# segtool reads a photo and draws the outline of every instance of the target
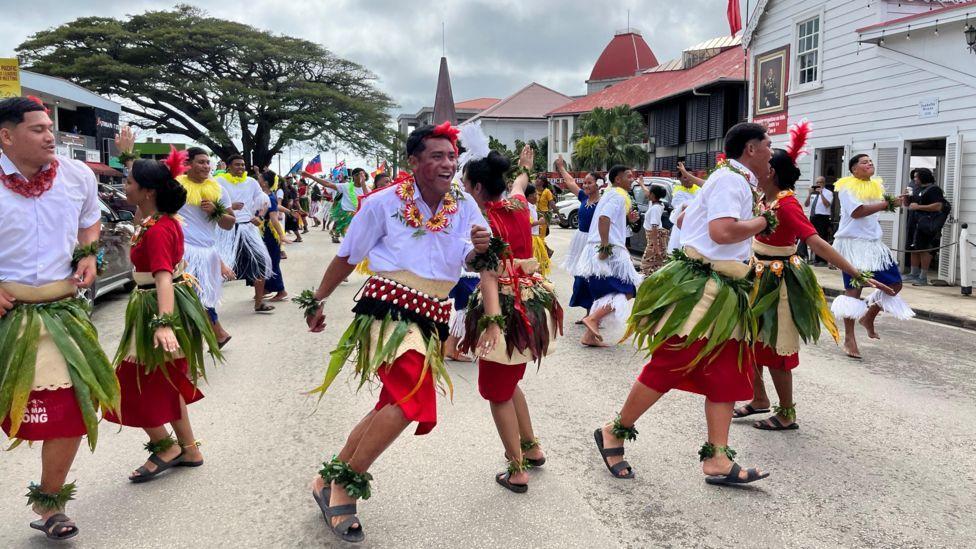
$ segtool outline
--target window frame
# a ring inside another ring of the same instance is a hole
[[[823,68],[825,25],[825,8],[822,6],[817,9],[802,13],[793,19],[793,26],[792,53],[790,61],[790,89],[789,94],[822,88],[823,84]],[[800,32],[800,27],[814,20],[819,20],[817,35],[817,48],[810,50],[801,51],[800,44],[801,39]],[[816,71],[816,79],[805,83],[801,83],[801,56],[816,51],[816,64],[812,66]]]

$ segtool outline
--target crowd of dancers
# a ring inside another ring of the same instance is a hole
[[[286,231],[278,214],[328,227],[339,246],[316,288],[294,297],[311,332],[324,332],[326,313],[346,305],[326,301],[356,271],[369,275],[353,305],[354,318],[326,359],[325,379],[313,392],[326,393],[345,368],[352,367],[360,384],[379,383],[378,403],[350,430],[343,447],[323,453],[324,462],[312,482],[312,494],[330,529],[343,540],[357,543],[366,537],[356,502],[371,497],[371,466],[412,422],[419,436],[437,425],[437,393],[454,393],[447,360],[468,357],[478,361],[478,392],[488,403],[508,465],[493,481],[514,493],[528,492],[531,468],[544,466],[548,457],[534,431],[527,396],[519,386],[528,364],[543,364],[563,332],[564,312],[549,274],[552,252],[545,241],[555,201],[550,188],[532,178],[533,151],[524,147],[516,164],[490,148],[479,124],[420,126],[405,141],[409,168],[393,179],[376,176],[372,190],[362,169],[339,181],[302,173],[315,183],[304,200],[280,202],[278,175],[266,169],[249,176],[242,156],[226,158],[226,169],[212,177],[209,154],[199,147],[172,153],[164,162],[134,158],[132,133],[124,129],[117,141],[127,167],[126,198],[138,208],[138,227],[130,249],[137,289],[130,296],[122,339],[112,360],[104,352],[77,289],[92,284],[98,269],[99,208],[94,175],[83,164],[54,154],[53,124],[41,103],[16,97],[0,102],[0,235],[9,245],[0,250],[0,406],[5,434],[14,441],[43,441],[41,482],[29,485],[28,501],[39,518],[29,525],[56,541],[76,536],[80,529],[64,512],[76,486],[64,483],[83,436],[94,451],[99,419],[145,430],[150,458],[127,476],[131,482],[146,482],[175,467],[198,467],[204,463],[186,408],[203,397],[198,385],[231,338],[217,312],[225,280],[238,277],[254,287],[254,312],[265,314],[286,297],[280,264]],[[794,126],[786,149],[773,149],[763,126],[742,122],[725,135],[725,157],[704,181],[687,175],[673,191],[669,217],[660,191],[644,188],[652,202],[644,221],[649,250],[638,273],[625,244],[635,211],[630,192],[635,171],[616,165],[605,175],[590,172],[579,185],[561,158],[554,164],[564,188],[580,198],[579,227],[561,264],[574,276],[570,306],[584,308],[582,345],[602,348],[627,338],[650,357],[620,406],[592,433],[598,454],[614,479],[634,479],[636,468],[624,459],[624,445],[637,439],[636,422],[672,388],[704,395],[706,440],[698,451],[706,483],[722,485],[753,483],[770,475],[759,468],[740,468],[728,437],[731,419],[771,411],[761,375],[768,368],[780,401],[771,415],[753,424],[764,431],[798,429],[790,370],[798,366],[799,343],[840,336],[834,317],[844,319],[846,353],[856,356],[856,321],[875,337],[874,321],[881,310],[908,319],[913,312],[898,295],[901,279],[891,251],[882,243],[878,213],[898,207],[898,200],[885,196],[869,156],[850,159],[851,176],[838,182],[842,225],[833,248],[819,237],[793,194],[809,126]],[[847,294],[829,306],[813,272],[796,250],[799,241],[842,270]]]

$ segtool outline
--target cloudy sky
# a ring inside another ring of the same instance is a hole
[[[368,67],[378,76],[378,85],[402,107],[397,112],[412,112],[432,103],[439,60],[442,52],[441,22],[446,26],[446,48],[456,101],[484,96],[502,98],[535,81],[569,95],[583,94],[593,64],[616,30],[626,27],[629,9],[631,26],[639,28],[660,62],[678,56],[683,48],[728,32],[725,0],[442,0],[438,2],[411,0],[200,0],[187,2],[205,9],[209,14],[318,42],[339,55]],[[171,8],[176,1],[134,0],[35,0],[13,3],[0,19],[0,57],[12,56],[14,48],[32,33],[81,17],[94,15],[118,17],[151,9]],[[747,0],[741,0],[744,19]]]

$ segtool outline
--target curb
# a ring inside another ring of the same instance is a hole
[[[917,318],[940,324],[957,327],[968,330],[976,331],[976,319],[934,311],[913,308]],[[831,298],[841,295],[843,291],[837,289],[821,286],[826,297]],[[633,255],[631,257],[634,264],[638,271],[640,271],[640,260]]]
[[[934,311],[919,309],[913,307],[917,318],[941,324],[953,326],[969,330],[976,331],[976,320],[971,318]],[[843,291],[834,288],[822,287],[825,296],[832,298],[843,294]]]

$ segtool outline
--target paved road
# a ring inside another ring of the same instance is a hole
[[[976,541],[976,459],[974,455],[976,400],[974,333],[918,321],[880,321],[883,342],[863,342],[864,362],[848,361],[833,344],[804,348],[796,379],[800,431],[761,433],[744,424],[734,424],[732,441],[744,464],[760,464],[773,476],[754,488],[722,490],[704,484],[695,455],[704,437],[701,399],[684,393],[670,394],[638,424],[641,439],[627,448],[639,476],[632,482],[611,479],[597,456],[590,436],[594,428],[615,414],[643,361],[628,348],[584,349],[575,344],[581,334],[575,311],[568,313],[567,336],[556,355],[524,381],[538,432],[551,460],[533,476],[530,492],[522,497],[502,490],[491,477],[505,465],[487,406],[477,395],[475,369],[467,363],[452,366],[456,389],[453,405],[442,399],[439,426],[429,437],[403,436],[374,467],[374,498],[360,505],[370,547],[396,547],[972,547]],[[103,423],[97,453],[81,453],[68,479],[78,479],[80,499],[68,508],[83,530],[74,547],[336,547],[306,487],[320,464],[338,449],[350,427],[375,402],[371,394],[340,383],[320,403],[301,394],[320,381],[326,352],[349,321],[350,301],[363,279],[355,275],[330,301],[331,327],[325,334],[308,334],[295,306],[283,305],[270,317],[249,312],[248,292],[241,282],[227,286],[222,318],[235,337],[227,349],[227,365],[211,371],[205,399],[190,409],[207,462],[201,469],[175,471],[148,484],[132,485],[124,477],[144,459],[142,432]],[[26,526],[31,517],[22,497],[27,481],[39,475],[39,450],[24,447],[0,456],[0,547],[45,547],[47,543]],[[315,284],[337,248],[317,231],[301,244],[287,246],[286,285],[293,293]],[[105,346],[113,351],[120,335],[125,296],[116,294],[101,302],[94,316]],[[565,250],[571,231],[557,229],[550,240],[557,251]],[[572,279],[559,270],[554,276],[566,301]]]

